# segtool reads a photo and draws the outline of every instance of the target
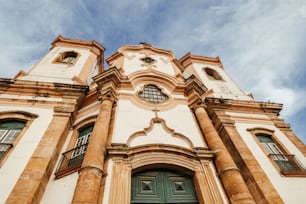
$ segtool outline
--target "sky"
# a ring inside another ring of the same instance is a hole
[[[12,78],[21,70],[27,71],[43,56],[48,52],[51,42],[59,35],[69,38],[97,41],[106,48],[105,57],[111,56],[121,45],[136,45],[143,41],[164,49],[171,50],[178,59],[188,52],[198,55],[213,57],[219,56],[226,71],[246,93],[252,93],[256,101],[274,102],[284,104],[281,116],[289,124],[300,139],[306,143],[306,18],[306,0],[300,0],[158,0],[88,0],[84,1],[80,0],[0,0],[0,78]]]

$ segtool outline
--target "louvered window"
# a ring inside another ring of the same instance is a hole
[[[25,123],[21,121],[5,121],[0,123],[0,160],[8,150],[12,147],[13,147],[13,144],[19,134],[24,127]]]

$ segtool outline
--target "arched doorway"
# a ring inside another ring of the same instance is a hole
[[[192,176],[183,173],[165,169],[155,169],[153,170],[148,170],[133,174],[132,177],[131,203],[175,203],[194,204],[199,203],[196,194],[193,183]]]

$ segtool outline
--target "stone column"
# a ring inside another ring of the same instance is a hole
[[[94,204],[98,203],[101,181],[102,181],[104,160],[107,140],[109,131],[109,127],[112,109],[113,104],[114,100],[110,97],[103,97],[98,117],[95,123],[88,147],[86,151],[82,166],[79,172],[79,175],[76,187],[74,193],[72,203],[77,204]]]
[[[222,141],[214,127],[203,105],[199,105],[195,107],[195,114],[201,129],[204,135],[204,137],[210,149],[216,152],[215,159],[215,164],[217,168],[217,171],[220,177],[223,184],[225,190],[231,203],[244,204],[250,204],[255,202],[250,193],[241,175],[239,170],[236,166],[233,160]]]
[[[52,120],[34,152],[32,156],[18,180],[9,196],[6,201],[6,204],[26,204],[39,203],[42,197],[48,181],[54,168],[59,155],[61,149],[66,138],[70,125],[70,118],[71,114],[70,112],[66,112],[65,107],[57,107],[54,115]]]

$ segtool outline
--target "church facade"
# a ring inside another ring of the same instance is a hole
[[[237,203],[241,204],[262,203],[305,203],[306,197],[306,147],[279,115],[282,104],[256,101],[251,94],[245,94],[225,71],[219,58],[200,56],[189,53],[178,59],[168,50],[158,48],[146,43],[133,46],[124,45],[108,58],[104,59],[104,47],[95,41],[76,40],[59,36],[53,41],[49,52],[28,72],[21,71],[12,79],[0,78],[0,202],[10,204],[23,203],[62,204],[73,203],[77,204],[86,203],[120,204],[137,203]],[[105,59],[109,67],[104,69]]]

